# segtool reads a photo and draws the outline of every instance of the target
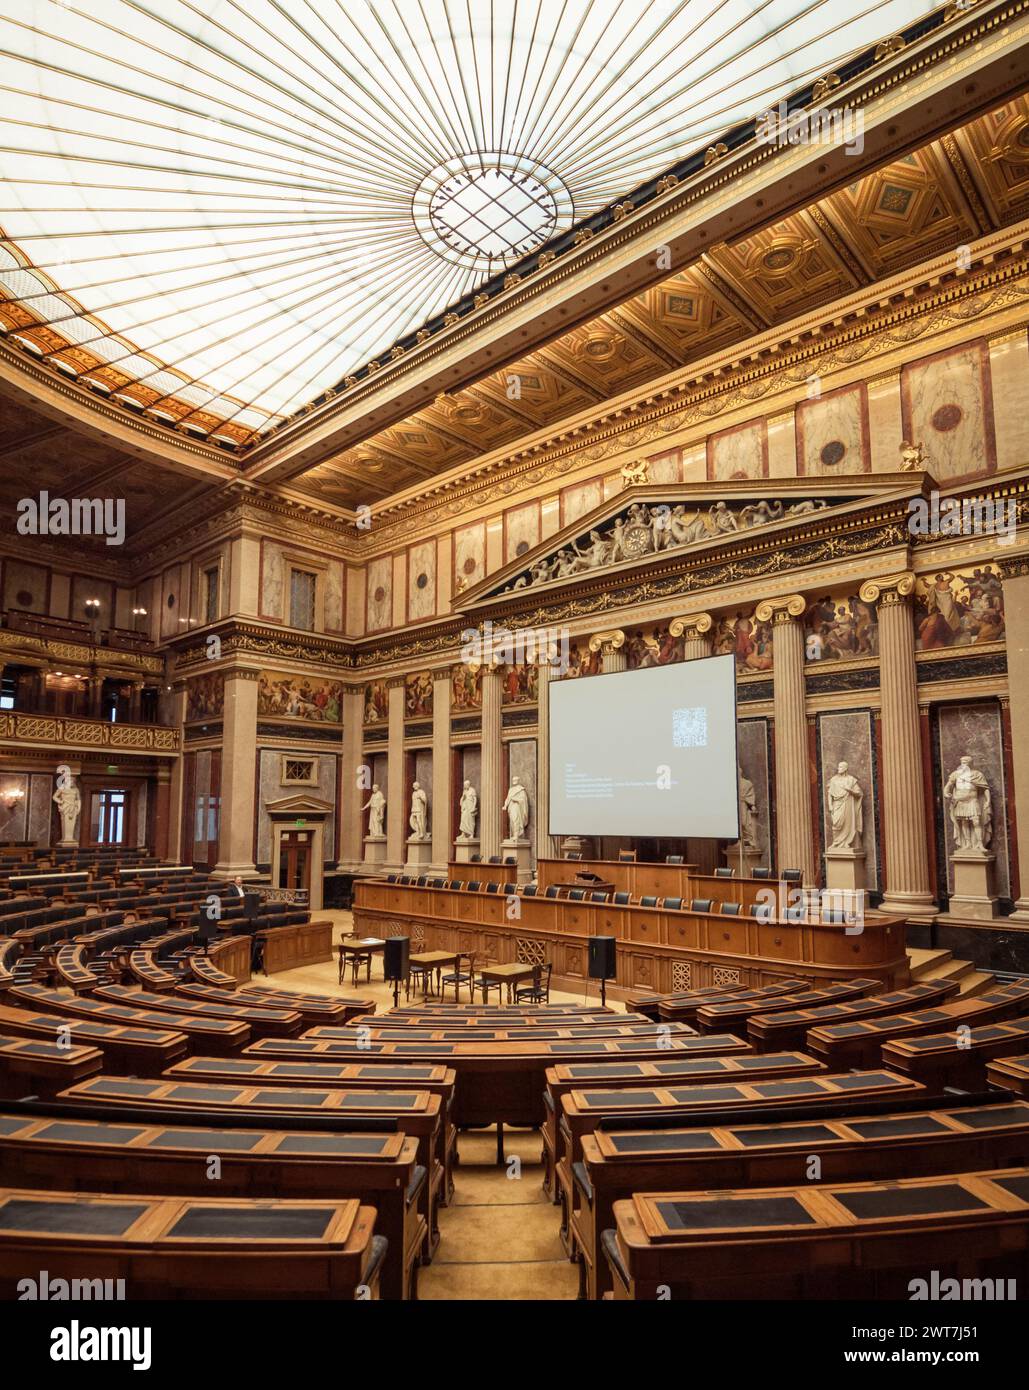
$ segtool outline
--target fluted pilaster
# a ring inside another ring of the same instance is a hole
[[[816,884],[817,875],[810,788],[804,670],[804,635],[800,620],[807,604],[801,595],[793,595],[767,600],[757,606],[755,614],[758,621],[773,623],[773,685],[776,799],[779,869],[800,868],[806,885]]]
[[[499,668],[485,667],[482,673],[482,719],[480,813],[479,827],[480,849],[483,860],[500,853],[501,831],[501,809],[505,794],[501,787],[502,753],[501,743],[502,735],[502,676]]]
[[[538,665],[537,766],[536,789],[536,805],[534,809],[535,841],[535,859],[556,857],[557,851],[549,830],[550,748],[549,709],[549,685],[554,672],[550,660],[541,660]]]
[[[882,909],[922,917],[936,912],[930,887],[927,837],[931,832],[925,803],[911,596],[914,590],[914,575],[905,573],[864,583],[859,593],[863,602],[877,604],[879,632],[883,797],[886,885]]]
[[[221,817],[219,837],[219,859],[213,873],[226,877],[255,875],[254,846],[258,670],[244,670],[226,672],[225,683],[221,771]]]
[[[387,836],[386,855],[388,866],[395,871],[401,869],[404,865],[407,818],[405,804],[404,743],[405,687],[402,677],[390,681],[388,685],[388,715],[386,832]]]
[[[452,805],[453,797],[450,740],[450,710],[452,683],[449,669],[433,673],[433,786],[432,795],[433,807],[431,831],[433,864],[440,872],[444,872],[452,850]]]
[[[999,565],[1002,576],[1005,607],[1007,674],[1011,736],[1012,788],[1016,817],[1019,893],[1014,912],[1008,921],[1029,924],[1029,554],[1003,558]]]

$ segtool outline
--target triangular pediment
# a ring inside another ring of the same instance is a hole
[[[679,555],[719,548],[760,535],[786,534],[855,511],[923,494],[934,485],[928,474],[905,472],[873,475],[721,481],[678,485],[646,484],[629,485],[458,597],[458,605],[466,612],[487,601],[549,596],[601,575],[614,577]]]
[[[297,793],[271,801],[266,802],[264,808],[271,817],[322,818],[332,813],[335,809],[333,804],[314,796],[303,793]]]

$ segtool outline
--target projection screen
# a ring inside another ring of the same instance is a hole
[[[700,837],[739,839],[735,659],[731,654],[646,669],[549,682],[550,749],[550,832],[557,835]]]

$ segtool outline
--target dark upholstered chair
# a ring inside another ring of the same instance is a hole
[[[733,878],[735,871],[732,867],[717,867],[714,872],[714,876],[718,878]]]
[[[736,902],[723,902],[720,907],[720,914],[723,915],[737,916],[741,915],[741,904]]]
[[[690,910],[696,912],[712,912],[712,899],[708,898],[695,898],[691,899]]]

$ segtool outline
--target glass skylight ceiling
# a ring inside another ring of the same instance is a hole
[[[90,354],[141,388],[155,410],[173,397],[197,414],[249,429],[294,411],[515,260],[838,62],[904,27],[933,6],[918,0],[455,0],[4,0],[0,22],[0,120],[2,124],[0,287],[82,352],[54,353],[68,375]]]

